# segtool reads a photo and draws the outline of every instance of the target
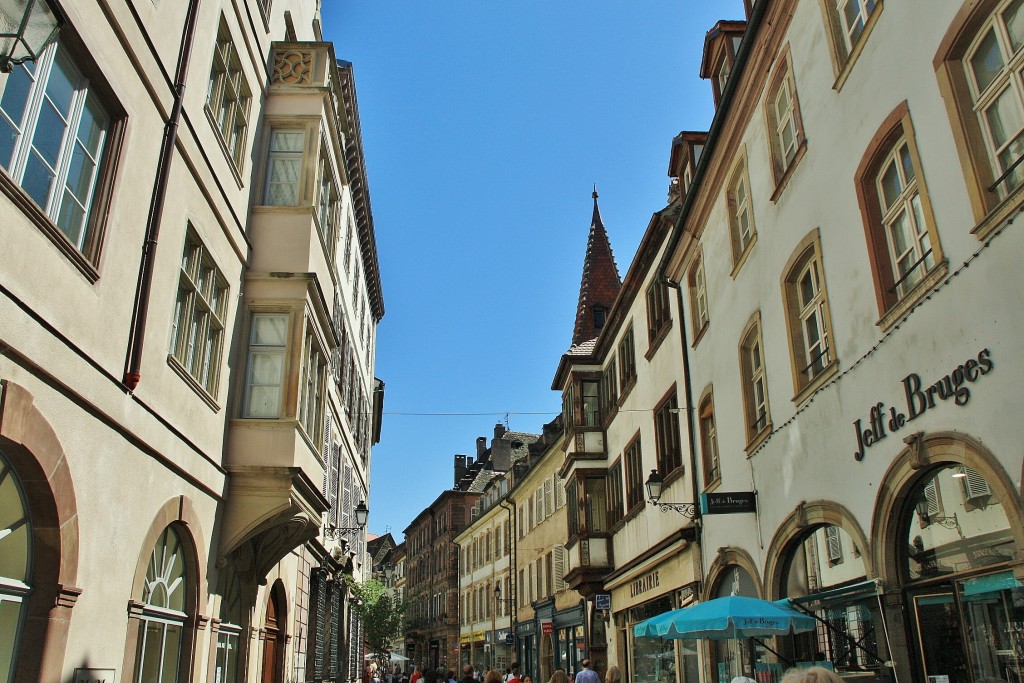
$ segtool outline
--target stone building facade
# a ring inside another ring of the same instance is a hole
[[[332,45],[322,39],[317,3],[303,0],[124,4],[87,0],[60,3],[68,21],[57,42],[34,62],[0,76],[0,118],[6,128],[0,162],[0,319],[0,681],[115,680],[212,681],[346,680],[361,669],[362,646],[345,600],[345,575],[361,576],[365,536],[352,514],[367,497],[370,450],[379,435],[383,383],[373,377],[376,327],[384,312],[351,64],[337,60]]]

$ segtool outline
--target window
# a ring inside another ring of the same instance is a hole
[[[623,515],[623,480],[622,465],[621,460],[615,462],[608,470],[606,487],[608,508],[607,513],[607,520],[609,527],[612,527],[622,519]]]
[[[601,410],[604,415],[609,415],[613,408],[617,407],[618,399],[618,382],[616,361],[613,357],[602,373],[601,384]]]
[[[268,313],[253,314],[251,322],[247,367],[245,398],[243,416],[249,418],[279,418],[281,411],[281,394],[286,360],[285,356],[288,327],[288,314]]]
[[[170,355],[209,395],[216,395],[223,341],[228,287],[226,281],[192,227],[188,227],[182,259],[170,341]]]
[[[830,567],[843,563],[842,539],[839,528],[832,525],[827,525],[823,528],[825,540],[827,562]]]
[[[749,187],[749,181],[744,161],[734,173],[730,182],[727,195],[733,250],[733,261],[736,266],[740,264],[755,236],[755,231]]]
[[[271,131],[264,202],[266,205],[281,206],[295,206],[300,203],[301,191],[301,181],[305,135],[302,129],[280,129],[276,128]]]
[[[706,282],[702,253],[699,253],[689,271],[688,282],[693,322],[693,334],[696,339],[709,322],[709,312]]]
[[[619,344],[618,351],[618,358],[620,387],[624,388],[631,384],[636,378],[636,368],[635,349],[632,325],[627,330]]]
[[[305,348],[301,380],[302,394],[299,407],[299,421],[309,437],[315,441],[319,440],[324,418],[324,405],[326,390],[327,367],[326,358],[319,345],[313,328],[308,327],[305,337]]]
[[[682,466],[682,453],[679,420],[678,414],[679,410],[675,389],[670,394],[655,410],[655,430],[657,450],[657,469],[662,476],[666,476]]]
[[[141,607],[134,673],[134,680],[138,683],[153,681],[172,683],[178,681],[185,623],[188,617],[186,596],[190,589],[185,566],[184,549],[176,531],[168,526],[161,534],[152,551],[142,588]]]
[[[820,376],[836,361],[832,349],[831,326],[826,291],[822,274],[820,246],[816,230],[809,239],[811,244],[805,243],[798,247],[797,256],[792,260],[784,282],[784,298],[787,310],[790,342],[794,366],[795,389],[798,393]]]
[[[627,510],[631,510],[636,506],[641,505],[643,501],[643,471],[641,453],[641,443],[638,436],[627,448],[624,455],[626,474],[626,502]]]
[[[251,93],[226,22],[222,16],[220,23],[214,54],[207,99],[207,106],[230,158],[237,170],[241,168],[244,155],[247,129],[247,120],[251,99]]]
[[[840,90],[853,65],[859,56],[867,39],[883,8],[883,0],[823,0],[821,5],[829,32],[830,54],[837,79],[834,88]]]
[[[908,108],[905,102],[891,112],[874,138],[879,142],[867,150],[856,173],[858,194],[865,225],[876,295],[884,327],[909,307],[946,269],[920,164]]]
[[[17,66],[6,78],[0,103],[0,163],[13,181],[25,191],[77,251],[96,261],[99,248],[99,222],[103,212],[98,210],[104,156],[111,130],[111,117],[96,91],[98,87],[77,68],[81,61],[67,51],[63,44],[53,44],[36,61]]]
[[[221,622],[217,631],[215,669],[214,680],[227,682],[237,680],[240,654],[240,641],[244,611],[241,596],[240,580],[234,568],[229,566],[222,571],[222,593],[220,611]]]
[[[716,80],[718,96],[720,99],[725,90],[726,85],[731,74],[731,63],[728,58],[724,58],[719,67],[716,73]]]
[[[32,562],[33,528],[20,480],[0,451],[0,508],[3,512],[0,522],[0,681],[13,681],[20,631],[23,627],[23,605],[32,590],[29,584]]]
[[[648,338],[649,343],[653,343],[662,331],[668,327],[671,322],[671,314],[668,289],[663,283],[656,281],[647,289],[647,304]]]
[[[587,427],[600,427],[601,414],[599,404],[599,387],[600,383],[597,381],[587,381],[581,381],[582,407],[582,426]]]
[[[802,125],[791,63],[788,55],[777,65],[778,74],[767,97],[770,149],[776,183],[780,183],[787,171],[795,161],[799,150],[804,141]]]
[[[338,226],[340,211],[339,195],[333,173],[327,149],[321,151],[318,194],[317,219],[320,236],[323,241],[328,260],[333,263],[335,256],[336,245],[338,237]]]
[[[720,464],[714,406],[713,395],[709,387],[699,404],[699,427],[704,487],[708,486],[720,478]]]
[[[743,339],[741,347],[741,372],[743,383],[743,395],[745,407],[748,443],[752,441],[767,429],[770,422],[760,324],[757,320],[749,329]]]

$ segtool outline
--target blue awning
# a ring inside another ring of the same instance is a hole
[[[1018,580],[1014,578],[1012,571],[1006,571],[999,573],[966,580],[962,584],[964,597],[973,596],[985,593],[991,593],[1009,589],[1019,589],[1024,587]]]

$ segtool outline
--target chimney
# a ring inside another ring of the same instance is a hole
[[[459,454],[454,455],[454,478],[455,486],[457,487],[462,478],[467,474],[467,456]]]
[[[505,439],[497,438],[492,442],[491,453],[491,461],[492,469],[497,472],[506,472],[511,468],[512,462],[512,453],[511,442]]]
[[[476,453],[478,459],[483,455],[487,448],[486,441],[486,437],[481,436],[476,439]]]
[[[504,425],[501,423],[497,423],[494,428],[494,440],[500,439],[504,435],[506,431]]]

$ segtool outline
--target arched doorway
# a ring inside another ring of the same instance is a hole
[[[730,680],[738,676],[755,678],[755,663],[766,659],[767,651],[752,639],[745,640],[707,640],[712,668],[712,680]],[[733,595],[756,598],[760,597],[757,585],[752,574],[740,565],[725,565],[713,582],[714,587],[710,598],[718,598]]]
[[[15,656],[22,637],[25,610],[24,603],[31,590],[32,526],[22,486],[17,475],[0,450],[0,683],[7,683],[14,680]]]
[[[282,683],[284,671],[287,607],[285,591],[279,579],[274,584],[269,595],[263,629],[264,640],[262,662],[262,683]]]
[[[974,683],[987,677],[1019,682],[1024,663],[1024,585],[1010,566],[1018,552],[1007,510],[995,487],[980,472],[964,464],[946,463],[930,469],[913,484],[901,513],[896,539],[898,563],[904,588],[910,650],[915,653],[922,678],[928,680],[938,677],[950,683]]]

